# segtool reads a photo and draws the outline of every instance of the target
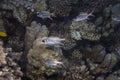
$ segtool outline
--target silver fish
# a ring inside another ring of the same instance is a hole
[[[112,20],[119,22],[120,22],[120,15],[118,16],[114,16],[113,15]]]
[[[62,39],[58,37],[43,37],[41,43],[40,44],[55,45],[57,45],[62,44],[60,43],[66,39]]]
[[[94,10],[93,11],[88,14],[89,13],[82,13],[78,15],[75,19],[72,20],[76,21],[80,21],[87,20],[89,16],[95,16],[92,14]]]
[[[45,11],[41,12],[37,12],[37,16],[43,19],[44,19],[48,18],[52,20],[51,16],[52,14],[52,13]]]
[[[47,60],[45,63],[46,66],[51,67],[59,66],[63,64],[62,62],[58,61],[54,60],[56,61],[52,60],[54,61],[50,60]]]

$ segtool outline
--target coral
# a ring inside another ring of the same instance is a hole
[[[106,52],[105,48],[101,45],[96,45],[92,48],[91,57],[90,59],[94,62],[102,62],[105,56],[106,56]]]
[[[73,63],[80,63],[82,59],[82,53],[78,50],[74,50],[71,54],[71,60],[75,62]]]
[[[109,70],[110,70],[116,65],[117,61],[117,56],[115,54],[111,53],[112,54],[107,54],[105,57],[105,58],[101,64],[100,65],[100,66],[108,69]]]
[[[6,31],[4,27],[4,23],[1,16],[3,15],[0,15],[0,36],[2,37],[6,37],[7,35]]]
[[[111,51],[112,51],[117,55],[119,60],[120,60],[119,55],[120,57],[120,44],[118,43],[112,46],[111,47]]]
[[[24,8],[22,7],[18,8],[15,8],[13,11],[13,16],[18,19],[19,22],[24,23],[26,22],[28,15]]]
[[[68,6],[68,5],[65,0],[64,1],[58,0],[51,0],[49,1],[48,2],[48,9],[53,13],[57,15],[59,15],[63,17],[65,16],[69,16],[69,12],[71,11],[71,6]]]
[[[81,35],[80,31],[72,30],[70,30],[71,35],[71,39],[72,38],[76,40],[81,40]]]
[[[8,46],[12,48],[14,52],[15,51],[21,52],[23,49],[24,45],[24,41],[19,39],[19,37],[9,37],[8,40]]]
[[[47,37],[49,32],[46,26],[44,25],[40,25],[42,24],[35,22],[37,21],[32,21],[30,27],[27,27],[25,37],[26,46],[26,50],[29,50],[32,46],[33,44],[31,43],[35,42],[33,41],[39,37]]]
[[[63,57],[62,53],[60,49],[57,49],[53,47],[49,48],[47,48],[47,45],[43,45],[39,43],[42,41],[42,38],[38,38],[34,41],[33,48],[29,50],[29,52],[27,56],[29,64],[28,73],[27,75],[31,77],[33,79],[37,80],[36,77],[32,76],[34,75],[37,76],[45,74],[48,76],[50,76],[59,72],[59,68],[62,68],[60,69],[64,68],[65,65],[64,64],[60,66],[60,65],[55,66],[51,67],[47,66],[46,63],[47,60],[50,61],[48,60],[53,61],[59,61],[64,63],[63,58]],[[30,67],[30,71],[29,69]]]
[[[2,19],[0,14],[0,32],[6,32],[4,26],[3,20]]]
[[[64,41],[62,47],[62,49],[67,50],[69,50],[75,47],[76,45],[76,41],[72,39],[68,39]]]
[[[17,1],[19,0],[11,0],[10,3],[14,4],[14,5],[19,7],[23,6],[24,8],[29,9],[32,11],[38,11],[36,12],[42,11],[46,11],[47,9],[46,0],[30,0],[32,1],[27,0],[23,1],[25,0]]]
[[[31,13],[27,14],[27,10],[22,7],[17,7],[10,3],[8,5],[8,2],[7,2],[1,5],[2,7],[2,9],[11,10],[13,11],[12,16],[13,14],[13,17],[17,18],[19,22],[23,23],[27,22],[27,19],[30,14]]]
[[[0,44],[0,66],[2,66],[2,65],[7,63],[5,57],[6,59],[7,53],[4,53],[3,50],[3,46],[2,48],[3,43],[1,41]]]
[[[38,0],[40,1],[36,1],[34,5],[34,7],[37,12],[46,11],[47,9],[47,7],[46,0]]]
[[[65,79],[66,80],[72,80],[70,79],[75,80],[94,80],[94,76],[90,75],[90,74],[87,67],[84,65],[80,66],[76,66],[70,67],[68,71],[67,72]]]
[[[77,38],[75,36],[74,40],[75,39],[76,39],[80,38],[78,39],[84,38],[82,39],[95,40],[99,40],[101,36],[101,34],[97,33],[95,28],[96,28],[95,24],[89,22],[83,21],[78,22],[74,21],[72,21],[72,23],[70,27],[71,30],[76,30],[74,32],[76,31],[77,32],[73,34],[79,33],[80,36]],[[74,31],[70,31],[72,32]]]
[[[30,21],[31,21],[31,19],[34,13],[35,14],[38,12],[47,11],[47,9],[46,0],[35,0],[37,1],[33,0],[29,1],[30,0],[24,0],[26,1],[22,0],[21,1],[15,0],[11,0],[9,1],[5,1],[1,3],[1,5],[2,9],[11,10],[13,11],[13,16],[18,19],[19,22],[26,24]]]
[[[0,80],[21,80],[22,74],[21,70],[17,63],[21,66],[22,69],[25,74],[24,75],[25,80],[83,80],[119,80],[120,78],[119,61],[120,63],[120,30],[119,26],[120,22],[113,19],[115,17],[119,17],[120,11],[120,0],[0,0],[0,38],[4,40],[4,46],[9,48],[3,48],[1,41],[0,44]],[[65,41],[62,41],[60,45],[53,45],[41,44],[43,37],[53,37],[65,38]],[[74,21],[74,17],[83,12],[88,13],[88,14],[93,11],[93,16],[89,16],[89,19],[82,21]],[[8,36],[3,38],[4,33],[7,33]],[[48,17],[50,19],[44,19]]]
[[[3,50],[4,48],[3,49],[2,44],[0,41],[0,68],[1,66],[0,73],[0,79],[5,80],[17,80],[15,79],[20,80],[21,80],[22,75],[23,75],[21,71],[21,69],[11,58],[7,56],[8,54],[9,53],[5,53]]]
[[[107,54],[101,64],[97,64],[97,66],[94,66],[96,67],[92,70],[92,74],[106,73],[113,71],[112,70],[115,66],[117,62],[118,62],[117,57],[115,54],[111,53],[112,54]]]

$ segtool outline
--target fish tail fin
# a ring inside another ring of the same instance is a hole
[[[63,39],[59,39],[62,41],[66,40],[65,39],[64,37]]]
[[[93,15],[93,12],[96,10],[94,9],[87,15],[95,17],[95,15]]]

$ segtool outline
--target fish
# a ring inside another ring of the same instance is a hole
[[[51,16],[53,15],[53,14],[47,11],[42,11],[44,12],[37,12],[37,17],[39,17],[43,19],[46,19],[47,18],[52,20]]]
[[[113,15],[112,20],[119,22],[120,22],[120,15],[116,16],[114,16]]]
[[[62,39],[58,37],[43,37],[41,43],[40,44],[53,45],[58,45],[63,44],[61,42],[65,40],[64,38]]]
[[[89,13],[82,13],[80,14],[75,18],[73,20],[78,22],[79,21],[87,20],[89,16],[94,16],[93,13],[94,9],[93,11],[88,14]]]
[[[46,66],[49,67],[54,67],[58,66],[63,65],[63,62],[62,62],[55,60],[47,60],[45,63]]]
[[[5,32],[0,32],[0,37],[7,37],[7,33]]]

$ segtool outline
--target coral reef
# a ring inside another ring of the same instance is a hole
[[[11,58],[7,56],[8,54],[9,53],[5,53],[3,50],[5,49],[1,46],[3,45],[1,41],[0,44],[0,68],[1,66],[0,73],[0,79],[3,80],[21,80],[21,78],[23,74],[21,71],[21,69]]]
[[[75,47],[76,45],[76,41],[72,39],[68,39],[64,41],[63,44],[65,45],[62,45],[62,49],[67,50],[69,50]]]
[[[69,12],[71,11],[71,6],[67,6],[69,5],[66,0],[63,1],[59,0],[51,0],[49,1],[48,2],[48,9],[55,14],[63,17],[65,16],[69,16]]]
[[[95,45],[92,49],[91,53],[90,56],[91,54],[90,60],[92,60],[94,62],[102,62],[106,54],[106,52],[105,48],[101,45]]]
[[[80,22],[72,21],[72,23],[71,26],[70,26],[71,32],[73,32],[71,33],[72,35],[71,35],[72,38],[73,34],[77,34],[77,35],[74,35],[73,39],[77,39],[78,40],[82,38],[84,39],[88,39],[88,40],[99,40],[101,36],[101,34],[96,32],[96,29],[95,28],[96,28],[96,25],[92,23],[89,22],[86,22],[86,21],[80,21]],[[74,33],[72,34],[72,33]]]
[[[12,12],[12,16],[18,19],[18,21],[22,23],[26,23],[29,16],[30,15],[31,15],[30,11],[28,15],[26,8],[25,10],[24,7],[20,7],[14,6],[14,5],[10,3],[8,5],[8,2],[5,3],[4,2],[1,6],[3,10],[11,10]]]
[[[32,21],[30,27],[29,26],[27,27],[25,36],[26,48],[27,51],[31,48],[33,44],[31,44],[35,41],[34,40],[40,37],[47,37],[49,32],[46,26],[44,25],[40,25],[42,24],[35,22],[37,21]]]
[[[71,54],[71,60],[75,63],[80,63],[82,60],[83,55],[82,54],[79,50],[74,50]]]
[[[75,80],[94,80],[94,76],[90,75],[90,74],[87,67],[84,65],[80,66],[74,66],[70,68],[69,69],[67,73],[66,78],[63,80],[72,80],[70,79]]]
[[[40,43],[42,39],[40,38],[38,38],[34,41],[33,48],[29,50],[29,52],[27,56],[29,64],[28,68],[28,72],[27,75],[33,79],[36,79],[36,80],[40,78],[40,77],[37,78],[37,76],[38,76],[45,74],[48,76],[50,76],[54,74],[58,74],[61,70],[65,68],[65,66],[62,56],[63,56],[60,49],[55,49],[53,46],[53,50],[50,49],[45,45],[40,44]],[[47,66],[50,64],[51,65],[51,63],[46,63],[46,61],[58,61],[63,62],[63,65],[57,65],[52,67],[52,65],[51,67]],[[36,77],[33,76],[34,74]]]
[[[4,43],[0,42],[0,80],[119,80],[120,78],[120,48],[120,0],[2,0],[0,3],[0,39]],[[79,16],[81,12],[89,15],[85,19],[80,21],[74,20],[77,16],[84,18],[85,16]],[[56,45],[59,39],[65,39],[60,44]],[[56,36],[58,40],[56,42],[55,38]],[[93,16],[89,16],[91,12]],[[46,37],[48,39],[42,39]],[[48,38],[52,37],[52,39]],[[48,45],[53,44],[55,45]]]

